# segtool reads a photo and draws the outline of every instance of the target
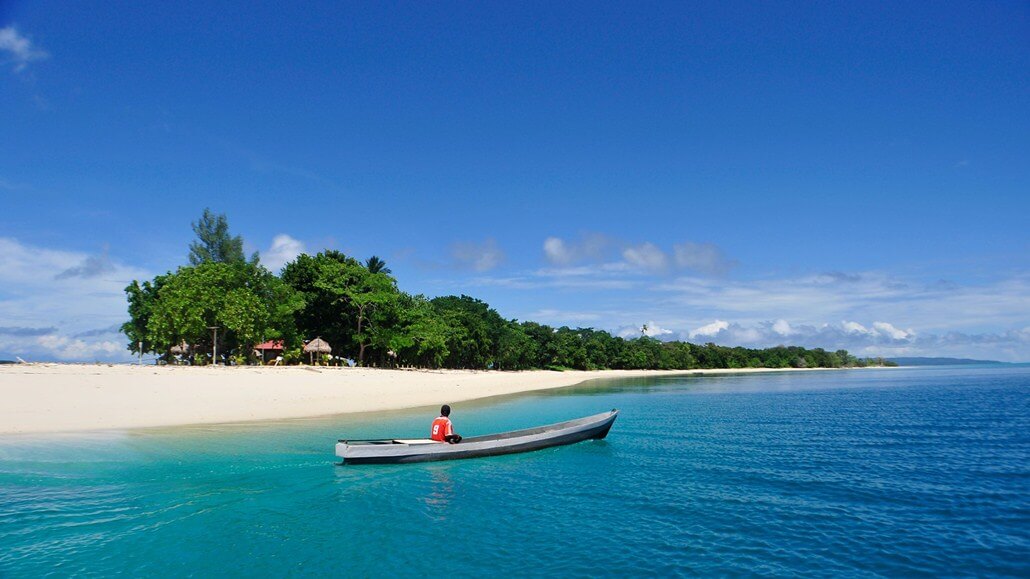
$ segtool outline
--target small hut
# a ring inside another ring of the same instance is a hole
[[[268,364],[270,361],[274,361],[277,357],[281,355],[284,349],[284,344],[282,340],[271,340],[257,345],[253,348],[260,354],[262,364]]]
[[[314,353],[323,354],[330,354],[332,351],[330,345],[319,337],[314,338],[316,339],[310,341],[304,346],[303,350],[309,354],[312,365],[313,365]]]
[[[190,351],[190,346],[183,340],[181,343],[171,347],[169,353],[177,358],[177,361],[184,357],[188,355]]]

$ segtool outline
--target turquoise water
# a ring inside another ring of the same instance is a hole
[[[80,435],[0,438],[0,576],[175,576],[425,575],[480,576],[504,573],[535,576],[660,575],[1030,575],[1030,368],[902,369],[654,379],[613,382],[482,403],[453,404],[457,431],[470,435],[557,421],[618,407],[623,410],[608,439],[521,455],[418,465],[337,466],[331,451],[337,437],[420,436],[435,415],[432,409],[350,418]]]

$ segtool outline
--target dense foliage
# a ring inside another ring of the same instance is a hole
[[[231,263],[244,261],[243,241],[241,236],[232,237],[229,233],[227,218],[223,215],[216,215],[206,208],[201,218],[197,223],[192,223],[192,229],[198,238],[190,244],[189,262],[194,266],[209,262]]]
[[[790,346],[758,349],[658,340],[644,336],[627,339],[593,328],[555,327],[505,318],[483,301],[464,295],[429,298],[400,291],[384,261],[374,256],[363,262],[331,249],[313,256],[301,254],[276,276],[260,265],[256,255],[249,261],[243,260],[242,239],[229,236],[226,218],[206,212],[194,228],[199,240],[191,245],[190,264],[149,281],[135,281],[126,288],[130,320],[121,327],[130,340],[129,350],[149,352],[170,361],[173,346],[186,345],[195,363],[208,363],[216,335],[220,361],[255,362],[254,345],[269,340],[283,340],[288,361],[303,359],[299,352],[305,340],[320,336],[332,346],[335,361],[345,357],[361,365],[516,370],[539,368],[562,369],[673,369],[762,367],[775,368],[836,367],[884,364],[884,360],[859,360],[843,349],[834,352]]]

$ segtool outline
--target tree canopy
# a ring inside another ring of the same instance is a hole
[[[223,214],[214,215],[209,208],[205,208],[202,217],[191,227],[198,238],[190,244],[189,263],[194,266],[209,262],[224,263],[244,262],[243,241],[241,236],[230,236],[227,217]]]
[[[539,368],[562,369],[672,369],[761,367],[780,368],[835,367],[883,364],[883,360],[860,360],[844,350],[830,351],[789,346],[760,349],[657,340],[643,334],[626,339],[595,328],[552,327],[534,322],[506,319],[486,303],[468,295],[429,298],[400,291],[384,261],[373,255],[363,263],[334,249],[295,257],[277,276],[259,264],[256,255],[248,262],[243,257],[243,239],[229,235],[227,219],[207,210],[193,228],[199,238],[190,245],[190,264],[149,280],[132,282],[126,289],[129,319],[121,328],[130,341],[129,350],[154,353],[168,361],[172,347],[183,342],[192,347],[195,363],[209,363],[213,337],[211,327],[218,327],[218,357],[238,363],[254,360],[254,345],[267,340],[282,340],[287,352],[299,352],[305,340],[320,336],[332,346],[333,353],[362,365],[519,370]]]

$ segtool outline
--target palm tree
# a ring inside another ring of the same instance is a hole
[[[388,274],[392,273],[392,270],[386,266],[386,262],[377,256],[374,255],[366,260],[365,265],[369,272],[373,273],[381,273]]]

